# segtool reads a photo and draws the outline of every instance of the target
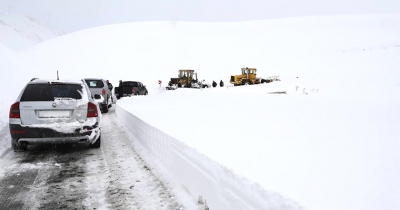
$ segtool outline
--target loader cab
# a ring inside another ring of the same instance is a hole
[[[242,75],[247,75],[251,74],[252,75],[256,75],[257,69],[255,68],[246,68],[248,67],[240,69],[242,70]]]
[[[179,81],[178,83],[178,87],[191,87],[191,83],[197,83],[197,74],[194,70],[186,69],[181,69],[180,71],[179,69],[178,76]]]
[[[187,77],[191,78],[197,74],[193,71],[195,70],[185,70],[181,69],[183,70],[179,70],[178,74],[178,78],[187,78]]]

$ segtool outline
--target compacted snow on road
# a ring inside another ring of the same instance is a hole
[[[135,151],[127,134],[124,127],[117,121],[113,107],[109,113],[103,115],[102,137],[101,135],[102,144],[100,149],[90,149],[87,144],[73,145],[37,145],[28,147],[28,151],[22,152],[12,152],[11,146],[0,155],[2,160],[0,178],[0,209],[163,209],[167,210],[184,209],[171,193],[165,183],[159,180],[148,166]],[[5,141],[9,141],[9,135],[5,135]],[[1,133],[8,132],[3,129]]]

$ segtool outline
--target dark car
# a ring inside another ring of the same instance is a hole
[[[101,115],[99,105],[95,99],[102,98],[97,94],[92,98],[89,88],[84,80],[71,81],[55,80],[57,81],[33,79],[23,89],[15,102],[10,106],[9,120],[9,124],[11,139],[11,145],[15,151],[26,150],[29,145],[33,145],[39,143],[47,143],[51,144],[60,143],[90,143],[90,147],[100,148],[101,122]]]
[[[144,86],[141,82],[135,81],[124,81],[122,82],[123,88],[123,96],[140,95],[147,95],[148,93],[148,91],[145,85]],[[114,90],[115,95],[117,95],[119,99],[119,87],[115,87]]]

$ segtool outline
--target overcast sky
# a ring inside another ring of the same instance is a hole
[[[377,13],[400,12],[400,0],[394,0],[299,0],[295,1],[285,0],[172,0],[168,1],[156,0],[0,0],[0,11],[11,10],[18,13],[29,14],[36,18],[63,30],[69,32],[100,25],[125,22],[154,20],[171,21],[238,21],[303,16]]]

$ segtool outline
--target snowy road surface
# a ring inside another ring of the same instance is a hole
[[[149,209],[184,209],[180,203],[176,200],[165,184],[158,179],[133,148],[124,127],[119,123],[112,107],[109,113],[103,115],[102,144],[100,149],[89,149],[87,144],[73,145],[37,145],[28,147],[28,151],[15,153],[10,148],[0,155],[2,169],[0,175],[0,209],[141,209],[145,210]],[[4,139],[9,141],[9,136]]]

